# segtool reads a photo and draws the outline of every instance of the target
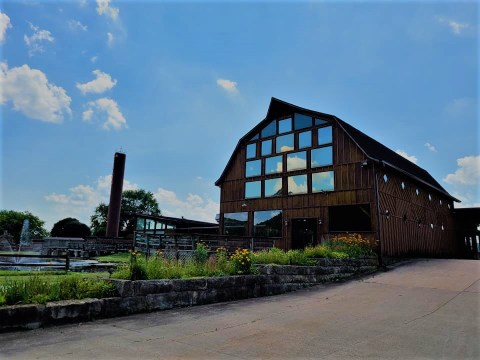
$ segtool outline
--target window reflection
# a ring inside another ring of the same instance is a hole
[[[311,147],[312,141],[312,136],[311,131],[305,131],[307,132],[303,132],[299,133],[299,148],[304,148]]]
[[[261,197],[261,182],[259,181],[254,181],[250,182],[246,182],[245,185],[245,198],[254,198]]]
[[[328,124],[328,121],[321,119],[316,118],[315,121],[315,125],[321,125]]]
[[[290,118],[285,119],[279,120],[279,134],[280,134],[292,131],[292,119]]]
[[[237,213],[224,213],[224,235],[231,235],[244,236],[248,235],[248,212],[241,212]]]
[[[334,189],[334,172],[332,171],[326,171],[328,172],[313,173],[312,176],[312,192],[331,191],[335,190]]]
[[[277,178],[273,179],[265,180],[265,195],[266,197],[271,196],[281,196],[282,194],[282,178]]]
[[[254,212],[254,236],[273,237],[282,237],[282,210],[271,210],[269,211],[258,211]]]
[[[307,175],[299,175],[295,176],[292,176],[288,177],[288,193],[289,195],[300,194],[304,194],[308,192],[307,179]]]
[[[261,147],[261,154],[262,156],[266,155],[270,155],[272,152],[272,140],[266,140],[262,142]]]
[[[294,117],[294,129],[297,130],[310,127],[312,126],[312,118],[309,116],[308,116],[301,114],[295,114]]]
[[[318,129],[318,145],[332,143],[332,128],[330,125],[329,127],[325,127],[321,128]]]
[[[275,135],[276,133],[276,121],[274,120],[265,127],[261,132],[261,137],[264,138]]]
[[[303,151],[302,152],[298,152],[289,154],[287,156],[287,171],[291,171],[295,170],[306,169],[306,153],[307,152]]]
[[[276,151],[277,153],[289,151],[294,150],[294,134],[287,134],[289,135],[285,135],[277,137],[276,142]]]
[[[281,173],[283,170],[283,161],[282,156],[273,156],[275,157],[270,157],[265,159],[265,174]]]
[[[311,152],[311,168],[318,167],[332,165],[333,161],[333,155],[332,146],[322,148],[314,149]]]
[[[259,138],[259,134],[258,133],[254,135],[250,140],[251,141],[260,139]]]
[[[251,143],[253,144],[248,144],[246,150],[246,157],[247,159],[251,158],[255,158],[256,156],[256,143]]]
[[[246,164],[246,177],[258,176],[261,175],[261,160],[255,160],[253,161],[247,161]]]

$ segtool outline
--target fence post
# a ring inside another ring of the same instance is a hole
[[[178,248],[177,235],[174,235],[174,239],[175,253],[176,259],[178,263],[179,257]]]
[[[252,237],[250,240],[250,249],[252,253],[254,250],[254,244],[253,243],[254,241]]]
[[[70,271],[69,270],[70,264],[69,253],[67,250],[66,257],[66,263],[65,268],[66,266],[66,272]]]

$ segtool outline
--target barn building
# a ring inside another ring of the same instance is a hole
[[[454,235],[453,203],[457,201],[426,171],[335,116],[307,109],[272,98],[265,118],[240,139],[216,185],[221,188],[219,225],[221,234],[259,238],[275,238],[276,246],[286,249],[296,249],[316,244],[332,235],[346,233],[361,233],[373,241],[378,240],[380,253],[384,256],[454,256],[458,251]]]

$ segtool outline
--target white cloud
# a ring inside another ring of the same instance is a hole
[[[480,183],[480,155],[478,156],[469,156],[461,158],[457,160],[458,169],[452,174],[448,174],[443,180],[450,184],[473,185]]]
[[[68,24],[69,24],[70,29],[75,30],[80,30],[84,31],[84,32],[88,30],[88,29],[87,25],[83,25],[80,21],[76,20],[70,20]]]
[[[445,109],[448,115],[458,117],[464,116],[476,111],[476,103],[474,99],[466,97],[467,98],[461,98],[455,99],[446,105]]]
[[[96,76],[96,79],[89,82],[82,84],[77,82],[76,86],[83,94],[90,93],[102,93],[113,88],[116,84],[118,80],[112,80],[111,76],[99,70],[95,70],[91,73]]]
[[[436,147],[431,144],[427,142],[427,143],[424,144],[424,145],[429,151],[433,152],[437,152]]]
[[[89,185],[81,184],[70,188],[68,194],[61,194],[53,193],[44,197],[49,202],[54,204],[54,208],[57,213],[62,216],[71,216],[79,218],[82,222],[89,223],[90,216],[93,214],[95,209],[101,202],[108,203],[110,194],[112,175],[108,175],[99,177],[94,185]],[[124,179],[123,190],[133,190],[138,189],[138,185]]]
[[[5,41],[5,37],[7,29],[12,27],[9,16],[4,13],[0,12],[0,43],[2,43]]]
[[[114,35],[110,32],[108,32],[107,35],[107,43],[109,47],[113,46],[114,40]]]
[[[301,158],[297,156],[287,156],[287,168],[288,170],[305,169],[307,168],[307,164],[306,159]],[[277,164],[277,172],[279,169],[279,164]]]
[[[236,94],[238,93],[237,82],[225,79],[217,79],[217,85],[219,86],[228,92],[232,94]]]
[[[166,189],[158,188],[158,190],[153,194],[158,202],[163,215],[175,217],[184,217],[188,219],[215,223],[215,216],[219,211],[220,205],[211,199],[204,199],[200,196],[196,194],[188,194],[187,198],[184,200],[179,199],[175,193]]]
[[[396,150],[396,153],[415,164],[417,164],[418,159],[413,155],[408,155],[405,151],[401,150]]]
[[[471,27],[468,23],[461,23],[455,20],[439,16],[437,19],[439,23],[447,25],[455,35],[460,35],[462,31]]]
[[[113,99],[105,98],[100,98],[100,99],[87,103],[87,110],[83,111],[82,117],[85,122],[90,122],[95,114],[98,118],[102,114],[107,114],[107,119],[103,123],[102,127],[106,130],[110,130],[112,128],[116,130],[120,130],[127,127],[127,122],[123,115],[119,109],[118,105]]]
[[[95,63],[98,59],[98,56],[94,56],[90,58],[91,63]]]
[[[71,99],[63,88],[54,85],[49,82],[45,74],[39,70],[33,69],[26,65],[9,69],[7,63],[0,63],[0,104],[11,102],[14,110],[19,111],[29,118],[48,122],[59,123],[63,121],[65,114],[71,114],[70,104]]]
[[[24,41],[27,46],[29,50],[29,56],[33,56],[35,53],[40,52],[40,53],[45,51],[43,44],[44,42],[48,42],[53,43],[55,39],[50,32],[51,31],[41,29],[37,26],[35,26],[31,23],[29,23],[31,30],[33,30],[33,34],[30,37],[24,34]]]
[[[119,13],[119,9],[114,7],[111,7],[110,4],[111,0],[97,0],[97,6],[96,10],[99,15],[105,15],[109,17],[113,20],[117,20]]]

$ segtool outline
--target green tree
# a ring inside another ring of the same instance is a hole
[[[48,231],[44,227],[45,222],[39,218],[28,211],[22,212],[10,210],[0,210],[0,234],[2,234],[6,231],[13,236],[13,242],[18,245],[19,241],[24,220],[28,218],[30,225],[29,230],[31,239],[36,239],[43,238],[48,236]]]
[[[140,189],[138,190],[129,190],[123,191],[121,203],[120,224],[119,235],[122,236],[133,234],[135,227],[134,219],[132,215],[136,213],[147,215],[160,216],[161,214],[158,203],[154,197],[153,193]],[[99,236],[103,236],[105,235],[108,210],[108,205],[104,203],[100,203],[96,208],[94,213],[91,217],[91,227],[93,235]]]
[[[91,232],[89,227],[85,224],[81,223],[80,221],[75,218],[66,218],[61,220],[54,224],[51,231],[51,236],[56,237],[78,237],[82,238],[90,236]]]

